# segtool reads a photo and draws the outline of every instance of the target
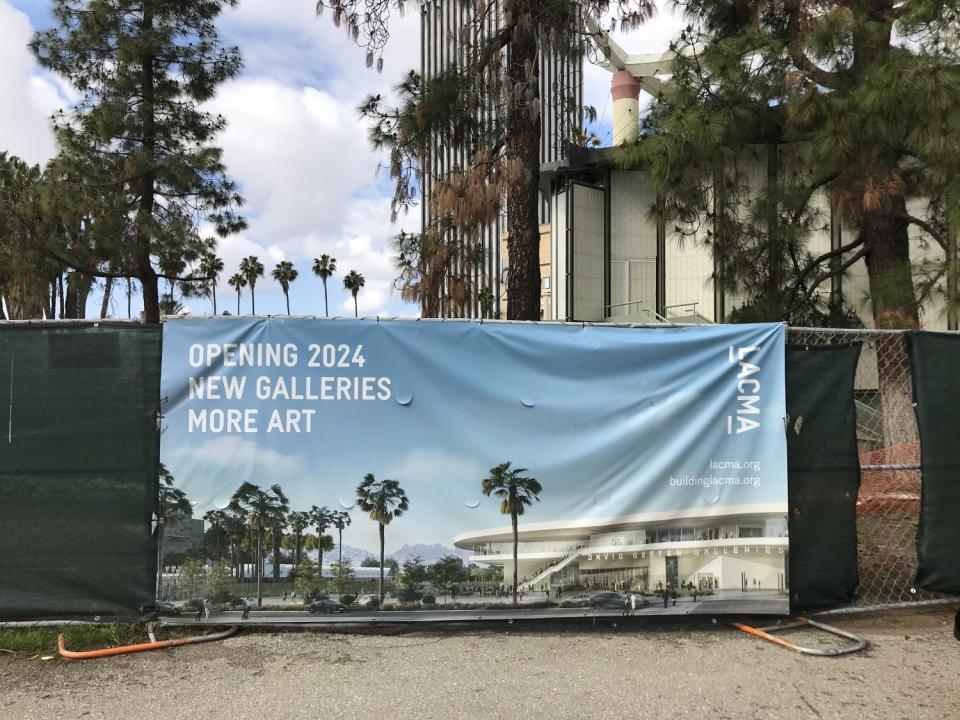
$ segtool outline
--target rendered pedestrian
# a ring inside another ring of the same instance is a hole
[[[634,616],[636,611],[637,605],[637,598],[635,593],[631,593],[630,598],[630,614]]]

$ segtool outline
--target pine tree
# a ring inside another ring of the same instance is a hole
[[[207,250],[197,231],[201,219],[213,223],[221,237],[245,227],[235,210],[243,203],[233,183],[227,176],[214,137],[225,126],[225,119],[200,110],[200,105],[212,98],[219,84],[235,76],[242,65],[238,49],[221,46],[214,23],[224,7],[234,7],[237,0],[99,0],[93,3],[77,0],[54,0],[52,13],[57,27],[37,34],[31,45],[40,65],[67,79],[81,95],[73,110],[55,115],[55,130],[59,153],[56,164],[62,183],[69,191],[95,193],[109,189],[115,201],[101,204],[101,215],[84,230],[110,262],[110,272],[88,265],[73,253],[54,250],[64,263],[89,275],[134,277],[143,288],[145,322],[160,321],[158,256],[198,256]]]
[[[620,164],[644,170],[660,192],[660,211],[681,230],[706,240],[720,260],[720,282],[745,294],[750,302],[737,319],[780,319],[835,324],[849,323],[851,313],[823,287],[862,259],[866,264],[874,325],[881,328],[918,328],[921,304],[932,295],[947,292],[948,307],[956,307],[955,229],[960,219],[960,121],[955,110],[960,102],[960,69],[956,20],[960,7],[958,0],[815,0],[765,0],[750,3],[721,0],[685,0],[678,4],[700,22],[687,28],[675,46],[672,74],[646,119],[640,141],[621,150]],[[806,248],[810,232],[825,229],[824,206],[855,231],[830,252],[812,253]],[[910,228],[943,251],[952,262],[910,259]],[[765,188],[758,198],[754,187],[758,164]]]

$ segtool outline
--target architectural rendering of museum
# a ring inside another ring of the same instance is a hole
[[[518,535],[518,576],[521,588],[534,591],[584,589],[604,589],[654,591],[664,586],[695,586],[704,590],[785,589],[788,581],[787,572],[788,545],[786,507],[782,502],[736,506],[711,506],[694,509],[552,522],[520,523]],[[455,545],[472,553],[469,561],[503,567],[505,580],[509,583],[513,572],[513,543],[510,525],[460,534],[454,540]]]

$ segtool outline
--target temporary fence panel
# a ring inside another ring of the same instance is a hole
[[[861,472],[860,489],[856,508],[860,581],[854,603],[857,607],[873,607],[943,597],[917,587],[917,536],[921,491],[920,444],[913,402],[912,375],[907,344],[908,332],[895,330],[791,328],[788,335],[790,344],[810,347],[842,345],[858,342],[862,347],[855,380],[854,397],[857,413],[857,433]]]
[[[151,524],[157,497],[160,327],[129,325],[0,324],[0,406],[5,412],[0,443],[0,619],[45,618],[109,619],[130,617],[153,596],[156,564]]]
[[[960,431],[960,336],[934,333],[916,333],[909,336],[909,343],[916,403],[916,412],[922,446],[921,459],[923,479],[918,546],[917,584],[930,591],[960,594]]]
[[[365,558],[380,558],[380,549],[401,563],[419,554],[433,570],[430,588],[436,599],[455,587],[458,608],[511,603],[484,595],[478,577],[488,578],[510,596],[514,588],[523,607],[569,604],[623,610],[631,592],[642,607],[678,598],[681,613],[787,613],[785,561],[788,547],[784,378],[784,328],[780,324],[636,329],[600,326],[419,321],[223,319],[167,321],[164,328],[162,458],[177,487],[193,505],[194,517],[208,517],[206,551],[219,547],[214,594],[220,594],[234,577],[250,574],[280,582],[296,564],[305,589],[322,585],[331,593],[353,585],[356,565]],[[332,517],[347,517],[341,549],[306,552],[281,542],[288,512],[314,509],[301,532],[341,539]],[[402,573],[390,606],[419,609],[417,583]]]
[[[794,611],[845,604],[853,600],[858,578],[856,507],[859,482],[859,466],[857,452],[856,415],[853,392],[860,344],[830,347],[788,347],[786,359],[787,395],[787,433],[790,511],[789,530],[791,539],[790,568],[790,605]]]

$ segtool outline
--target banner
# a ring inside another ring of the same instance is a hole
[[[308,608],[358,613],[355,592],[365,590],[378,602],[383,565],[383,610],[438,613],[474,607],[533,608],[560,613],[572,607],[603,613],[788,613],[784,326],[771,324],[635,329],[597,326],[423,321],[270,319],[178,319],[164,324],[161,452],[166,484],[181,493],[204,524],[192,551],[208,559],[216,556],[235,578],[261,579],[261,596],[281,595],[270,586],[291,577],[300,598],[320,598]]]

